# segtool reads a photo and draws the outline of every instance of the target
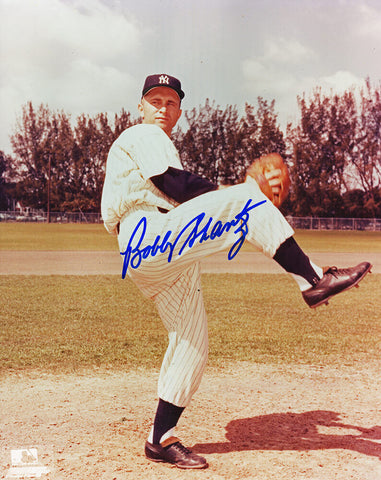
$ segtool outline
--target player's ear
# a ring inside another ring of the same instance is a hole
[[[138,109],[140,116],[142,119],[143,121],[144,119],[144,108],[142,102],[138,104]]]

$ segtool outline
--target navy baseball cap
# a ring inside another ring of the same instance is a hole
[[[181,88],[181,82],[176,78],[167,74],[155,74],[147,77],[144,84],[142,94],[142,98],[152,89],[156,87],[167,87],[173,89],[179,96],[182,101],[185,95]]]

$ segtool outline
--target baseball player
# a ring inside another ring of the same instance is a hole
[[[178,153],[169,137],[181,114],[181,104],[184,94],[179,80],[167,74],[157,74],[146,77],[138,107],[143,122],[125,130],[113,144],[108,155],[101,207],[104,224],[110,234],[117,235],[123,262],[123,277],[126,273],[147,297],[152,299],[168,332],[169,343],[163,360],[158,383],[159,400],[155,417],[145,447],[145,454],[148,459],[158,462],[167,462],[181,468],[195,469],[208,467],[206,459],[187,449],[173,433],[182,413],[199,386],[207,360],[208,348],[207,318],[204,307],[200,277],[200,259],[218,251],[227,250],[228,259],[237,255],[244,239],[259,247],[264,254],[278,262],[296,281],[307,304],[312,308],[327,302],[332,296],[358,284],[372,266],[365,262],[355,267],[344,269],[331,268],[325,271],[312,263],[299,247],[293,237],[294,232],[279,210],[262,192],[255,180],[249,176],[244,183],[222,189],[203,178],[183,170]],[[279,170],[267,174],[272,190],[278,193],[280,187]]]

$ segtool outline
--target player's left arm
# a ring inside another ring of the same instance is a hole
[[[170,166],[163,174],[150,177],[151,180],[158,189],[179,203],[183,203],[202,194],[218,189],[217,185],[200,176],[184,170],[178,169]]]

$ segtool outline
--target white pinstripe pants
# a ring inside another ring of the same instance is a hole
[[[207,361],[208,343],[207,318],[202,297],[199,260],[209,255],[229,248],[237,241],[240,235],[234,232],[234,227],[220,236],[200,242],[196,241],[193,246],[184,248],[179,255],[183,242],[178,242],[170,262],[168,262],[168,250],[151,255],[143,259],[137,268],[128,268],[128,274],[145,295],[153,299],[169,336],[169,344],[163,360],[158,386],[158,396],[164,400],[178,406],[187,406],[198,387]],[[267,200],[254,180],[250,179],[245,183],[204,194],[180,205],[166,214],[159,213],[156,209],[137,209],[126,216],[121,223],[119,238],[120,252],[125,252],[138,221],[144,216],[147,220],[147,226],[141,246],[153,245],[158,234],[162,240],[167,232],[171,232],[167,240],[173,243],[188,222],[201,213],[206,213],[200,228],[212,217],[211,228],[218,222],[226,223],[233,220],[250,199],[254,203]],[[294,234],[293,230],[279,211],[269,200],[249,212],[246,239],[260,248],[267,256],[272,257],[281,243]]]

